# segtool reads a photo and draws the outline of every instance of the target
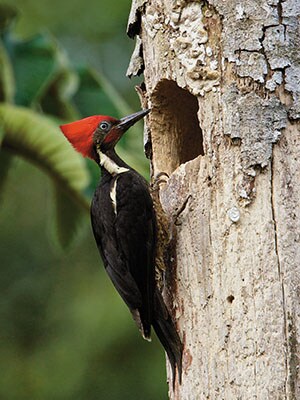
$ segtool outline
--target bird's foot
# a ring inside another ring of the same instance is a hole
[[[167,183],[169,179],[169,175],[165,172],[161,172],[157,174],[153,179],[152,185],[151,185],[153,190],[159,190],[160,188],[160,184],[165,184]]]

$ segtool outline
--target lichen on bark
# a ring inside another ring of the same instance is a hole
[[[253,169],[253,167],[259,166],[263,168],[267,166],[272,156],[272,145],[280,140],[281,131],[286,125],[286,112],[283,106],[276,96],[272,95],[268,98],[264,98],[253,92],[248,93],[244,95],[240,93],[236,85],[233,84],[225,89],[222,97],[223,105],[223,124],[224,134],[229,136],[233,140],[237,138],[241,140],[241,159],[243,168],[249,173],[249,169]]]

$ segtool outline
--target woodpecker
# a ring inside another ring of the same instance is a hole
[[[157,221],[148,183],[141,175],[122,160],[115,151],[115,146],[124,133],[134,124],[148,114],[150,110],[146,109],[127,116],[119,120],[109,116],[95,115],[67,124],[60,126],[63,133],[76,150],[95,161],[101,169],[101,178],[93,197],[91,207],[91,220],[94,236],[107,273],[116,289],[128,307],[144,339],[151,340],[151,326],[156,333],[167,354],[172,370],[174,387],[176,369],[181,383],[182,363],[182,344],[171,317],[156,283],[155,276],[155,267],[157,236]]]

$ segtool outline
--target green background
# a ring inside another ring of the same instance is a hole
[[[15,157],[4,189],[1,189],[0,218],[1,265],[0,318],[0,399],[52,400],[121,399],[167,399],[164,352],[155,337],[151,344],[142,340],[126,307],[113,288],[103,269],[90,227],[89,216],[87,212],[81,233],[73,245],[66,251],[59,250],[49,232],[53,214],[53,191],[51,179],[37,167],[20,158]],[[13,29],[14,36],[21,40],[27,39],[38,33],[49,32],[57,39],[74,63],[90,65],[106,76],[134,112],[140,108],[134,89],[139,80],[129,80],[125,75],[134,43],[126,35],[126,26],[131,4],[126,0],[119,1],[47,0],[11,0],[5,3],[16,6],[20,13]],[[140,135],[129,140],[138,142],[141,151],[142,133],[140,128]],[[95,183],[99,171],[92,169]],[[145,172],[145,161],[141,162],[140,171]],[[136,162],[139,169],[140,158]]]

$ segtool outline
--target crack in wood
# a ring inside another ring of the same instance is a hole
[[[284,340],[286,349],[284,353],[285,365],[285,398],[288,399],[289,374],[288,357],[289,350],[288,337],[288,331],[286,309],[285,290],[284,283],[282,277],[282,273],[279,253],[278,248],[278,230],[275,212],[274,189],[274,181],[273,183],[274,175],[274,162],[272,157],[271,162],[271,169],[270,167],[271,175],[270,179],[271,183],[271,210],[274,229],[274,240],[275,252],[277,261],[278,273],[278,277],[281,285],[282,299],[283,318],[284,328]]]
[[[181,225],[181,222],[178,222],[178,219],[180,215],[185,209],[187,205],[190,198],[192,198],[193,197],[189,194],[179,209],[176,213],[174,217],[174,225],[178,226]]]

